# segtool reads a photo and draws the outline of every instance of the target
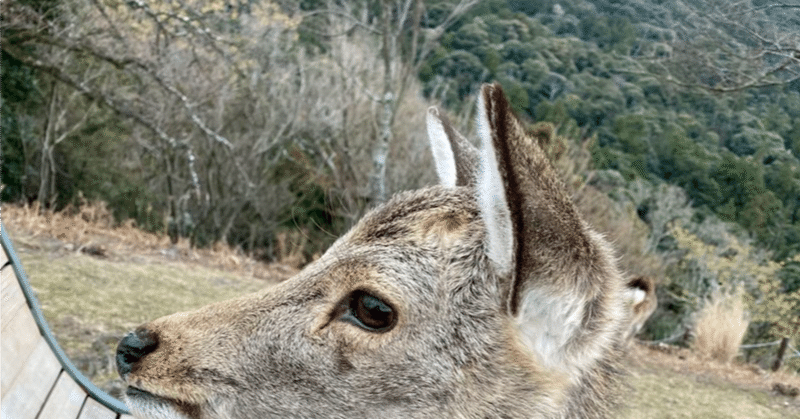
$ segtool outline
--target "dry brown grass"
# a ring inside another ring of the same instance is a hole
[[[203,265],[257,278],[275,280],[285,279],[297,272],[295,268],[281,263],[267,264],[245,255],[241,250],[219,243],[203,249],[193,248],[188,241],[182,239],[174,246],[167,235],[153,233],[138,229],[132,219],[118,225],[104,202],[85,202],[78,207],[70,207],[62,211],[41,210],[38,204],[24,205],[4,204],[2,210],[2,221],[15,241],[27,241],[41,247],[41,241],[29,240],[25,236],[53,238],[50,250],[82,252],[115,260],[127,260],[129,255],[149,256],[155,259],[172,260]]]
[[[728,363],[736,357],[745,334],[749,323],[745,313],[742,296],[740,292],[724,293],[718,292],[713,295],[696,315],[694,329],[694,338],[692,346],[693,350],[703,357]]]

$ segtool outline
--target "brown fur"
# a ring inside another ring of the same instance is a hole
[[[134,414],[142,418],[385,418],[600,418],[610,416],[619,382],[622,336],[627,320],[625,289],[608,244],[583,222],[538,144],[530,139],[510,110],[499,85],[483,86],[480,119],[489,123],[481,155],[433,109],[429,115],[432,132],[447,140],[438,144],[452,150],[452,158],[436,162],[456,175],[441,185],[399,195],[372,211],[317,260],[292,279],[259,293],[151,321],[123,340],[118,353],[120,373],[129,386],[126,400]],[[353,292],[369,293],[389,305],[397,318],[389,330],[369,331],[345,320]],[[488,172],[500,174],[507,207],[482,205]],[[503,256],[492,237],[511,241],[513,254]],[[486,147],[494,147],[497,161],[487,161]],[[137,354],[136,337],[140,337],[149,347]]]

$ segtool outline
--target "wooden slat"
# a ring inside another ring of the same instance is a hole
[[[54,355],[44,338],[39,336],[38,344],[24,363],[16,379],[11,382],[8,390],[3,392],[1,401],[3,418],[24,419],[34,419],[40,410],[56,380],[61,370],[61,365]],[[4,370],[8,365],[5,361],[5,351],[3,357]],[[3,338],[5,342],[5,333]]]
[[[1,328],[2,332],[6,332],[7,326],[20,309],[27,308],[27,303],[24,295],[14,273],[12,265],[7,265],[0,273],[0,283],[1,285],[0,296],[1,301],[0,306],[0,320],[2,324]],[[4,258],[6,253],[0,251]]]
[[[1,223],[3,248],[0,252],[0,332],[2,336],[2,352],[0,356],[1,397],[2,419],[116,419],[121,416],[113,410],[125,411],[125,407],[105,393],[83,377],[66,357],[60,361],[55,353],[63,354],[60,350],[51,348],[47,339],[53,339],[53,345],[58,346],[44,319],[40,318],[44,332],[40,331],[33,314],[41,317],[41,312],[34,302],[34,309],[29,306],[12,266],[3,267],[8,260],[8,255],[14,254]],[[113,408],[108,408],[93,397],[97,398]],[[127,419],[135,419],[129,415],[120,415]],[[68,367],[70,373],[61,370]],[[11,253],[5,254],[5,247]],[[79,377],[77,383],[73,376]]]
[[[78,419],[117,419],[117,413],[109,409],[101,404],[97,401],[91,398],[88,398],[82,410]]]
[[[7,328],[3,331],[0,345],[2,352],[0,360],[2,373],[0,380],[0,388],[4,395],[9,391],[11,386],[28,363],[29,358],[37,347],[41,346],[50,353],[50,349],[42,336],[30,311],[26,309],[21,309],[9,321]]]
[[[14,287],[17,283],[11,265],[5,266],[8,261],[8,257],[3,249],[0,249],[0,277],[0,322],[3,324],[0,327],[0,339],[4,334],[5,326],[13,315],[19,309],[17,296],[13,296],[13,292],[16,291],[20,294],[22,294],[18,286]],[[1,361],[0,364],[0,377],[4,377],[8,372]],[[0,385],[1,390],[0,394],[0,398],[5,394],[6,388],[6,384]],[[3,358],[5,350],[3,347],[0,351],[0,362]]]
[[[87,397],[86,392],[64,371],[62,371],[45,404],[38,416],[38,419],[75,419],[78,415]]]

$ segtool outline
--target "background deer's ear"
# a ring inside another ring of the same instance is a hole
[[[497,272],[503,277],[502,289],[506,290],[508,311],[516,317],[525,298],[552,294],[552,290],[593,290],[586,273],[596,267],[598,263],[596,251],[586,229],[564,187],[544,152],[534,140],[526,134],[524,127],[512,112],[500,85],[483,85],[478,102],[477,130],[482,143],[478,184],[478,202],[486,228],[485,249]],[[519,320],[526,321],[522,317],[536,315],[524,312]]]
[[[478,153],[474,146],[464,137],[454,129],[447,118],[435,107],[430,107],[427,113],[427,128],[429,140],[436,166],[436,170],[441,184],[446,187],[465,186],[474,185]]]

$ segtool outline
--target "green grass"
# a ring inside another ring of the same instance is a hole
[[[21,259],[43,308],[44,314],[70,358],[100,387],[112,392],[121,387],[113,363],[115,346],[122,334],[138,325],[161,316],[198,307],[258,290],[271,284],[262,280],[240,277],[224,271],[176,262],[153,261],[132,255],[121,261],[96,258],[78,253],[61,253],[41,248],[29,247],[20,252]],[[763,391],[745,390],[724,382],[704,382],[691,375],[684,375],[650,366],[636,367],[630,379],[631,393],[623,398],[626,407],[618,417],[626,419],[641,418],[665,419],[692,418],[728,419],[751,418],[800,418],[797,408],[783,407],[785,398],[773,396]]]
[[[88,326],[95,326],[110,332],[123,332],[147,321],[176,312],[194,309],[215,301],[220,301],[256,291],[267,286],[265,281],[248,278],[241,278],[219,270],[180,264],[112,262],[80,254],[71,254],[55,257],[51,255],[38,253],[21,253],[21,260],[40,301],[45,316],[51,324],[57,324],[67,316]]]
[[[108,391],[117,379],[113,361],[117,341],[128,331],[145,322],[176,312],[195,309],[210,303],[232,298],[264,288],[271,283],[252,278],[243,278],[220,270],[178,263],[119,261],[104,260],[78,253],[61,254],[38,250],[28,249],[19,253],[23,266],[36,293],[44,315],[62,347],[79,369],[97,384]]]
[[[624,399],[626,406],[619,418],[626,419],[642,418],[655,419],[673,419],[692,418],[715,419],[761,419],[800,418],[800,414],[789,410],[778,402],[782,399],[771,396],[766,392],[741,389],[729,384],[723,383],[700,382],[693,377],[663,371],[638,371],[628,380],[633,392]]]

